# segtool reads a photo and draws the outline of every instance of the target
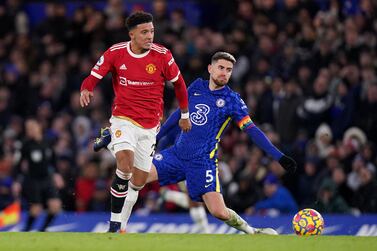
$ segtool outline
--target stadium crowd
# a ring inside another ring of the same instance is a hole
[[[116,161],[108,151],[93,152],[92,145],[100,127],[108,124],[112,97],[111,80],[109,75],[95,91],[95,98],[88,109],[83,110],[79,104],[81,82],[104,51],[111,45],[129,39],[123,22],[128,14],[137,9],[147,8],[154,14],[155,40],[170,49],[188,84],[198,77],[207,77],[207,63],[215,51],[222,50],[232,53],[237,59],[230,86],[239,92],[249,107],[252,120],[263,129],[273,143],[298,162],[298,171],[293,175],[287,175],[277,162],[268,158],[234,125],[230,125],[221,143],[219,168],[225,201],[238,213],[261,214],[294,213],[298,208],[313,207],[323,213],[377,213],[377,181],[376,177],[377,111],[377,3],[371,0],[352,1],[294,0],[245,0],[205,2],[197,1],[196,6],[202,12],[197,25],[193,25],[183,8],[170,9],[166,0],[155,0],[146,5],[136,4],[128,10],[121,0],[109,0],[104,9],[97,9],[86,2],[69,17],[65,3],[51,2],[45,4],[46,19],[33,26],[21,0],[7,0],[0,3],[0,133],[1,147],[0,170],[0,209],[4,207],[16,198],[25,198],[21,180],[27,171],[20,161],[22,145],[25,138],[24,123],[28,117],[35,117],[43,127],[45,139],[53,150],[50,172],[55,174],[53,178],[65,211],[109,211],[109,188]],[[181,211],[173,204],[161,203],[158,184],[150,184],[140,193],[137,208],[139,213],[158,211]],[[167,83],[165,95],[165,118],[177,107],[172,86]]]

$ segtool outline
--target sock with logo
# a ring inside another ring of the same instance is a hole
[[[255,233],[255,229],[252,227],[242,218],[234,211],[233,210],[228,208],[229,214],[230,214],[230,218],[224,222],[230,226],[235,228],[248,234],[253,234]]]
[[[115,177],[112,183],[110,192],[111,194],[111,210],[110,227],[109,232],[116,232],[120,229],[121,215],[122,208],[126,197],[128,192],[128,186],[129,180],[133,174],[129,173],[125,173],[117,169],[115,173]]]

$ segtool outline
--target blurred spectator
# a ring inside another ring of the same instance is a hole
[[[264,181],[264,185],[263,190],[264,190],[264,194],[266,198],[256,203],[254,207],[255,212],[260,213],[265,213],[269,210],[275,210],[279,213],[293,213],[297,211],[298,207],[294,199],[288,190],[284,187],[279,184],[279,181],[275,175],[269,174]]]
[[[246,175],[242,175],[239,180],[238,183],[238,189],[231,195],[227,201],[229,203],[229,207],[238,212],[239,212],[243,213],[250,205],[254,205],[256,202],[262,198],[262,193],[255,180],[252,176]]]
[[[9,158],[12,156],[8,155],[9,156],[1,156],[0,163],[0,211],[2,210],[12,203],[18,198],[19,194],[19,192],[15,186],[15,184],[11,174],[12,162],[13,161]]]
[[[328,121],[329,111],[333,101],[328,91],[329,81],[328,77],[323,74],[317,77],[314,82],[313,87],[312,94],[307,98],[303,102],[298,108],[298,115],[301,120],[304,127],[310,137],[314,135],[315,131],[321,123]]]
[[[354,193],[347,184],[347,176],[344,170],[341,166],[339,166],[332,170],[332,181],[335,183],[338,193],[341,197],[345,199],[346,203],[351,206],[354,206],[353,199]]]
[[[76,210],[79,212],[83,212],[88,210],[89,208],[90,203],[93,198],[94,194],[96,190],[95,188],[96,186],[96,179],[98,175],[98,168],[97,164],[93,162],[90,162],[83,166],[81,176],[77,179],[76,184],[76,192],[75,190],[76,198]],[[97,200],[98,198],[98,193],[97,195]]]
[[[361,101],[360,107],[358,110],[358,116],[357,123],[360,127],[367,134],[369,139],[376,144],[377,142],[377,133],[375,129],[376,127],[377,129],[377,113],[373,111],[377,108],[377,83],[376,83],[369,85],[367,88],[367,95],[365,99]]]
[[[322,213],[350,213],[350,208],[341,196],[337,194],[336,186],[334,182],[329,179],[325,179],[319,189],[317,197],[318,200],[313,204],[313,208]]]
[[[375,179],[375,172],[373,172],[367,168],[365,168],[360,171],[361,184],[355,194],[355,206],[361,210],[361,212],[366,213],[376,213],[377,211],[377,182]]]
[[[318,150],[318,156],[322,159],[324,159],[334,153],[335,149],[335,148],[331,143],[333,139],[333,135],[332,132],[330,128],[327,124],[321,124],[317,129],[315,135],[315,144]]]
[[[304,173],[299,176],[298,185],[298,200],[299,204],[303,207],[307,207],[311,205],[314,200],[315,202],[316,195],[316,191],[314,190],[315,186],[315,182],[317,175],[318,169],[317,164],[318,166],[318,160],[312,158],[307,160],[306,161],[304,165]]]

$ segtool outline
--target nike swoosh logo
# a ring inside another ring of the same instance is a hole
[[[206,183],[205,188],[207,188],[212,184],[207,184]]]
[[[194,93],[194,96],[200,96],[202,94],[198,93]]]

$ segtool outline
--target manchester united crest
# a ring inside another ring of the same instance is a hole
[[[119,129],[115,131],[115,134],[116,138],[119,138],[121,135],[122,134],[121,129],[120,131]]]
[[[148,74],[152,74],[155,73],[156,69],[157,69],[155,65],[151,63],[146,66],[146,70]]]

